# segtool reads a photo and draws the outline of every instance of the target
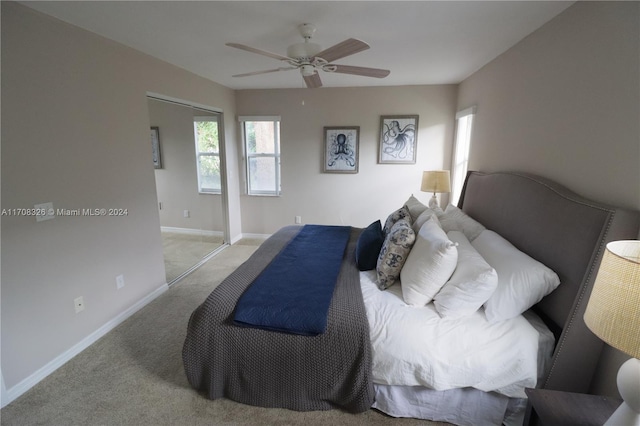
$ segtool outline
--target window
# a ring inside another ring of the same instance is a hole
[[[280,171],[280,117],[240,117],[246,157],[246,171],[247,193],[253,195],[277,196],[281,194]]]
[[[194,117],[194,125],[195,145],[198,181],[198,189],[200,193],[204,193],[221,194],[220,160],[219,141],[218,129],[219,131],[219,116],[204,116],[202,117]]]
[[[476,107],[474,106],[461,111],[456,114],[456,136],[452,167],[452,184],[451,203],[456,206],[461,195],[463,185],[467,174],[471,139],[471,132],[473,120],[476,111]]]

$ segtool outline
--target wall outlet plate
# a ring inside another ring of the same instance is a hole
[[[125,285],[125,283],[123,275],[119,275],[116,277],[116,281],[117,289],[120,289],[124,287]]]

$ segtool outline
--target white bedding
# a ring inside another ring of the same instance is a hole
[[[535,387],[539,373],[539,363],[538,359],[540,334],[523,316],[492,324],[488,323],[482,309],[465,318],[452,320],[440,318],[432,303],[424,307],[409,306],[403,301],[401,287],[397,284],[384,291],[377,289],[375,271],[361,272],[361,286],[369,322],[373,355],[372,367],[374,383],[386,385],[421,386],[437,390],[471,387],[487,392],[494,391],[509,397],[525,398],[524,387]],[[545,339],[552,341],[544,351],[549,352],[554,340],[550,334]]]

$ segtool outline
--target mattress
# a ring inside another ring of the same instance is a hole
[[[453,320],[440,318],[432,303],[424,307],[413,307],[404,303],[400,285],[393,286],[385,291],[381,291],[377,288],[375,271],[360,272],[360,282],[370,327],[370,337],[373,350],[372,371],[374,384],[401,386],[417,386],[440,391],[464,388],[471,388],[486,392],[492,392],[511,398],[525,398],[524,388],[535,387],[538,380],[542,376],[553,351],[554,337],[541,321],[529,314],[530,321],[521,315],[512,319],[496,323],[488,323],[482,309],[467,317]]]

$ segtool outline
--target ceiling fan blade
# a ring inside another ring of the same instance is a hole
[[[307,88],[317,88],[322,87],[322,82],[318,73],[317,72],[309,76],[303,76],[303,78],[306,84]]]
[[[234,75],[231,77],[243,77],[256,75],[270,73],[282,71],[285,71],[297,69],[296,67],[283,67],[275,69],[260,71],[258,71],[246,73]]]
[[[330,63],[338,59],[366,50],[370,48],[368,44],[360,40],[351,38],[326,49],[315,55],[315,56],[323,59]]]
[[[233,43],[226,43],[227,46],[232,47],[250,52],[270,57],[274,59],[285,61],[290,61],[291,58],[281,55],[262,50],[241,44]]]
[[[373,68],[355,66],[339,65],[335,65],[331,65],[336,67],[334,72],[339,73],[350,74],[362,76],[372,77],[379,78],[383,78],[389,75],[390,71],[388,70]]]

